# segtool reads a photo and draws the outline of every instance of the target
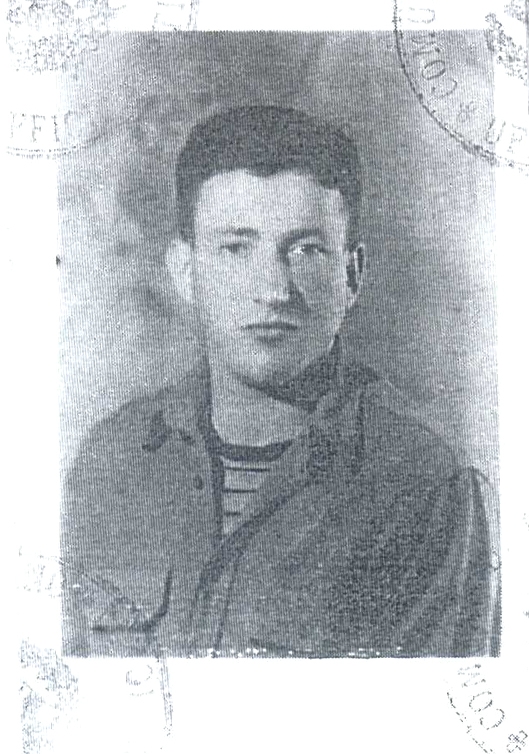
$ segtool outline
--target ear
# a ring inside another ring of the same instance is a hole
[[[347,307],[351,308],[355,301],[358,295],[363,277],[365,262],[365,246],[361,243],[356,243],[348,250],[347,273],[348,295]]]
[[[178,294],[186,303],[193,304],[194,300],[191,259],[192,250],[190,245],[182,240],[178,238],[172,241],[167,252],[167,266]]]

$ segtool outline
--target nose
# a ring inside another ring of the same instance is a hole
[[[258,260],[255,265],[253,282],[254,290],[254,301],[269,305],[276,305],[288,302],[292,296],[293,286],[290,268],[286,260],[275,250],[268,250],[258,255]]]

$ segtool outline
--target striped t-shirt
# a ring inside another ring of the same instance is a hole
[[[228,535],[232,533],[240,526],[249,520],[257,513],[257,491],[263,483],[273,466],[292,442],[288,441],[258,447],[233,445],[223,442],[219,437],[216,450],[223,469],[222,501],[223,511],[223,534]]]
[[[211,449],[221,463],[223,470],[222,500],[223,504],[223,531],[225,535],[230,534],[257,513],[257,491],[261,486],[274,465],[291,443],[290,440],[263,446],[243,446],[224,443],[212,425],[210,431]],[[331,388],[335,381],[339,359],[340,347],[339,339],[336,338],[330,351],[308,367],[290,381],[267,393],[276,399],[303,409],[310,413],[316,408],[318,402]]]

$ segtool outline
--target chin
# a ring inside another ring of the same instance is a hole
[[[298,373],[299,369],[293,366],[275,360],[259,359],[254,356],[244,363],[239,363],[236,370],[241,380],[250,386],[258,388],[276,387],[288,381]]]
[[[271,388],[276,388],[295,378],[305,367],[305,363],[299,363],[277,358],[274,359],[266,358],[259,359],[255,354],[252,357],[237,365],[237,371],[242,381],[251,386],[262,389]]]

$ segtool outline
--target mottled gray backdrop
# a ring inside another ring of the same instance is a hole
[[[171,171],[176,153],[194,119],[222,107],[245,103],[272,103],[297,106],[334,119],[357,137],[363,169],[365,190],[362,227],[369,258],[365,284],[354,315],[349,346],[353,356],[374,367],[417,400],[421,416],[468,452],[474,461],[497,478],[497,437],[493,242],[494,226],[493,170],[485,161],[466,152],[423,110],[400,69],[392,33],[310,34],[270,33],[170,33],[162,34],[123,34],[104,37],[98,49],[85,54],[77,75],[66,76],[62,96],[70,109],[81,114],[90,145],[60,161],[59,200],[62,238],[58,271],[61,288],[62,449],[66,469],[81,439],[95,421],[132,396],[171,381],[198,357],[192,318],[177,302],[164,266],[165,251],[173,233],[174,211],[171,196]],[[482,34],[465,32],[452,35],[450,55],[474,77],[482,97],[492,104],[492,70]]]

